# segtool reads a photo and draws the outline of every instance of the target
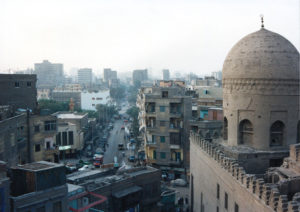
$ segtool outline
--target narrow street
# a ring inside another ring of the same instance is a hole
[[[108,139],[108,146],[104,155],[104,164],[110,163],[114,163],[114,157],[117,156],[118,158],[118,163],[122,162],[120,160],[122,157],[121,151],[118,151],[118,144],[120,143],[124,143],[124,130],[122,129],[121,128],[123,124],[123,120],[116,120],[114,124],[114,128],[110,131],[110,135]]]

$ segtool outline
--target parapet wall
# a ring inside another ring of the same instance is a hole
[[[262,200],[263,203],[271,208],[275,211],[280,212],[298,212],[300,209],[300,192],[294,195],[292,201],[288,201],[287,195],[280,194],[277,184],[266,183],[263,178],[258,178],[253,174],[247,174],[243,167],[239,166],[237,160],[231,158],[226,156],[220,149],[216,144],[212,143],[200,138],[200,136],[192,132],[191,131],[190,137],[190,141],[197,145],[208,155],[222,168],[232,175],[232,178],[236,180],[240,185],[242,189],[246,189],[258,198]],[[300,144],[294,148],[298,150],[291,154],[292,158],[296,157],[300,159],[299,152],[300,154]]]

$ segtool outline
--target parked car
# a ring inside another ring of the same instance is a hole
[[[131,156],[129,156],[128,161],[131,162],[135,162],[135,156],[133,155]]]
[[[121,129],[125,129],[124,125],[122,125]]]
[[[76,165],[70,164],[66,164],[65,168],[66,166],[66,170],[67,174],[73,173],[73,172],[77,171],[77,169]]]
[[[173,180],[171,181],[171,185],[176,186],[180,186],[184,187],[188,184],[187,183],[184,179],[175,179],[177,180]]]

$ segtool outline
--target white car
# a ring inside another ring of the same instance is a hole
[[[171,185],[176,186],[183,186],[183,187],[187,185],[187,182],[183,179],[175,179],[177,180],[172,180],[171,183]]]
[[[91,170],[92,169],[91,165],[85,165],[79,169],[78,170],[78,171],[82,171]]]

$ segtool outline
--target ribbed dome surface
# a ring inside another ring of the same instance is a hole
[[[242,79],[246,78],[259,79],[299,79],[299,53],[292,43],[280,35],[262,28],[258,31],[250,34],[243,38],[236,44],[235,44],[226,57],[223,67],[223,79]]]

